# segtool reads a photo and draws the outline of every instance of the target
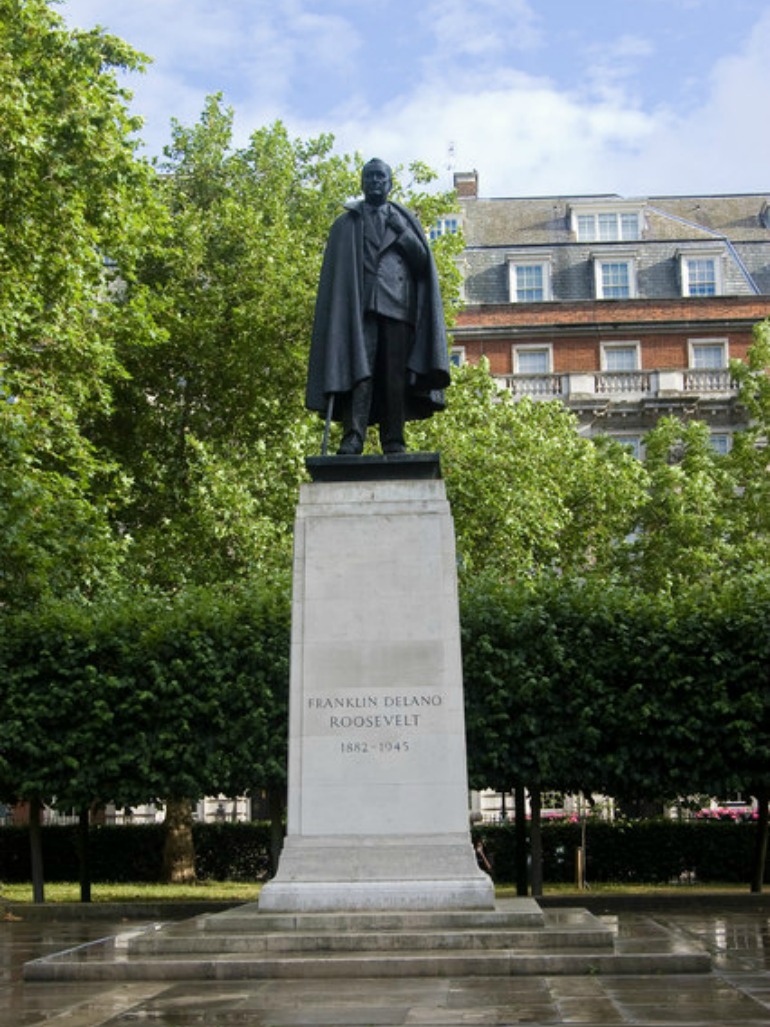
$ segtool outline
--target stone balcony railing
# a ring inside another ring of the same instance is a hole
[[[513,374],[499,377],[515,398],[553,399],[572,400],[601,399],[618,401],[693,396],[734,397],[737,393],[737,387],[728,369],[684,369],[676,370],[611,372],[607,371],[554,374]]]

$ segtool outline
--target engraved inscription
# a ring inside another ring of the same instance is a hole
[[[419,727],[422,714],[415,711],[439,707],[443,704],[443,696],[436,693],[415,693],[411,694],[311,696],[307,698],[308,711],[328,712],[327,727],[334,729],[365,728]],[[380,712],[351,712],[363,710]]]
[[[345,755],[375,755],[408,753],[410,749],[408,734],[428,727],[431,713],[444,705],[444,695],[431,691],[405,691],[401,692],[345,694],[317,694],[306,697],[306,710],[316,719],[316,723],[333,733],[346,731],[346,736],[339,743],[339,751]]]

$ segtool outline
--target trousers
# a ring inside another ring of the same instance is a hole
[[[364,321],[364,336],[371,376],[359,382],[342,399],[342,420],[344,432],[340,452],[361,453],[368,425],[372,423],[378,424],[380,442],[383,452],[401,452],[405,449],[404,432],[406,401],[407,371],[406,365],[413,328],[409,323],[367,312]]]

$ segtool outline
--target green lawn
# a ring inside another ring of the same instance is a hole
[[[214,901],[243,902],[256,901],[262,887],[259,883],[205,881],[189,885],[135,884],[93,884],[92,889],[92,901],[121,903],[167,901]],[[748,886],[743,884],[678,885],[625,885],[604,884],[591,886],[587,892],[581,893],[572,885],[545,885],[545,895],[561,895],[578,897],[582,894],[603,895],[637,894],[641,895],[732,894],[748,892]],[[78,883],[52,883],[45,886],[46,902],[78,902],[81,896]],[[32,902],[32,884],[0,884],[0,901],[13,902]],[[516,897],[515,885],[498,885],[495,892],[499,898]]]
[[[138,883],[112,884],[92,884],[92,902],[134,902],[175,901],[253,901],[258,897],[261,887],[259,883],[229,882],[199,882],[189,885],[171,885]],[[64,883],[48,883],[45,887],[45,898],[47,902],[79,902],[81,890],[76,882]],[[11,902],[32,902],[32,888],[31,884],[0,884],[0,900]]]

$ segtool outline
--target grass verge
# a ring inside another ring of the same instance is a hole
[[[202,881],[191,884],[175,884],[171,885],[138,883],[98,883],[92,885],[92,901],[123,903],[139,902],[188,901],[217,901],[250,902],[258,898],[261,887],[259,883]],[[45,898],[47,902],[80,902],[80,886],[73,882],[57,882],[45,884]],[[32,902],[32,884],[1,884],[0,889],[0,899],[9,902]]]
[[[258,883],[238,882],[201,881],[189,885],[177,884],[170,885],[138,883],[124,883],[120,884],[100,883],[92,885],[92,902],[105,903],[212,901],[221,902],[248,902],[257,900],[262,886]],[[748,891],[748,886],[740,884],[638,885],[603,884],[592,885],[587,891],[581,892],[573,885],[545,885],[544,895],[582,896],[593,895],[640,895],[657,896],[690,894],[711,895],[740,894]],[[80,886],[75,882],[63,883],[46,883],[45,896],[47,903],[80,902]],[[32,884],[0,884],[0,901],[19,903],[32,902]],[[498,898],[516,898],[516,886],[500,884],[495,889]]]

